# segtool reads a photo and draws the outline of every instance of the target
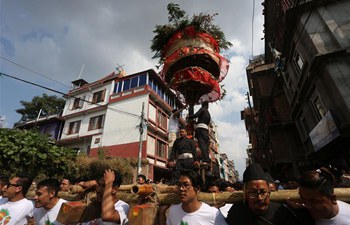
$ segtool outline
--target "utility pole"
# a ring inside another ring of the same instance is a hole
[[[138,161],[138,174],[140,174],[142,170],[141,160],[142,158],[142,138],[144,130],[144,101],[142,104],[142,110],[140,118],[139,130],[140,134],[139,140],[139,144]]]

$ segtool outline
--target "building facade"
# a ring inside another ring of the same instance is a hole
[[[271,157],[260,151],[271,151],[267,148],[255,149],[263,138],[270,138],[269,145],[274,146],[273,135],[281,136],[276,139],[281,142],[277,150],[272,149],[271,158],[272,165],[264,165],[270,170],[281,160],[286,161],[280,170],[288,167],[292,169],[295,175],[305,170],[330,165],[339,169],[350,167],[350,149],[348,148],[350,140],[350,54],[350,23],[350,0],[337,1],[293,0],[271,1],[264,1],[265,31],[265,54],[258,67],[265,67],[263,72],[258,72],[256,62],[250,64],[247,69],[248,82],[254,105],[253,110],[245,109],[243,115],[250,130],[252,125],[257,123],[259,130],[265,126],[270,127],[269,122],[277,119],[280,123],[273,132],[269,129],[268,135],[260,135],[258,131],[249,135],[256,137],[251,139],[253,159],[259,160],[264,157]],[[266,108],[261,105],[262,100],[255,99],[256,91],[258,89],[272,90]],[[250,76],[259,76],[265,73],[266,81],[257,81],[249,80]]]
[[[40,116],[36,119],[28,120],[21,120],[16,123],[14,127],[14,128],[26,130],[31,129],[36,129],[39,133],[43,135],[47,135],[50,139],[55,141],[59,140],[59,139],[61,135],[64,123],[64,121],[60,114],[53,114],[55,115]]]
[[[142,172],[149,178],[153,180],[160,180],[157,178],[168,175],[166,166],[167,152],[167,134],[168,118],[172,109],[182,105],[175,95],[164,83],[153,70],[147,70],[142,72],[126,76],[121,73],[113,73],[97,81],[90,84],[82,80],[73,82],[74,88],[66,95],[68,96],[62,116],[65,120],[65,124],[60,141],[62,145],[73,148],[92,156],[96,156],[103,151],[103,154],[109,157],[124,157],[137,158],[141,150],[141,157],[148,160],[149,164],[146,168],[142,168]],[[141,121],[141,113],[143,118]]]

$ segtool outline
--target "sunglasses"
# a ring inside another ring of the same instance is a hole
[[[21,186],[23,186],[18,184],[13,184],[9,183],[5,185],[7,188],[12,186],[16,187]]]

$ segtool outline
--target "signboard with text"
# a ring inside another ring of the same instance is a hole
[[[326,114],[319,122],[309,134],[310,138],[316,152],[322,148],[335,139],[340,135],[339,131],[337,127],[330,111],[329,110]]]

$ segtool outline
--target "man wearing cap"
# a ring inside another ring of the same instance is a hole
[[[210,166],[211,160],[209,156],[209,125],[211,120],[211,116],[208,109],[209,108],[209,104],[207,101],[202,103],[202,107],[194,114],[190,115],[187,116],[187,119],[193,119],[197,118],[196,126],[195,131],[195,138],[197,139],[198,145],[200,149],[202,154],[201,153],[202,165]]]
[[[246,168],[243,177],[245,202],[234,204],[229,211],[226,221],[229,225],[283,225],[299,225],[306,224],[311,225],[313,223],[310,216],[311,223],[308,219],[306,223],[303,222],[307,217],[306,215],[301,221],[292,211],[281,204],[273,202],[270,202],[270,193],[271,193],[266,176],[260,164],[252,164]]]
[[[171,152],[168,162],[169,167],[175,167],[175,172],[174,170],[173,178],[178,179],[179,175],[180,175],[180,171],[185,170],[192,170],[199,167],[199,165],[196,148],[194,140],[187,137],[187,132],[186,130],[183,126],[180,130],[180,135],[181,137],[179,138],[174,142],[173,149]]]

